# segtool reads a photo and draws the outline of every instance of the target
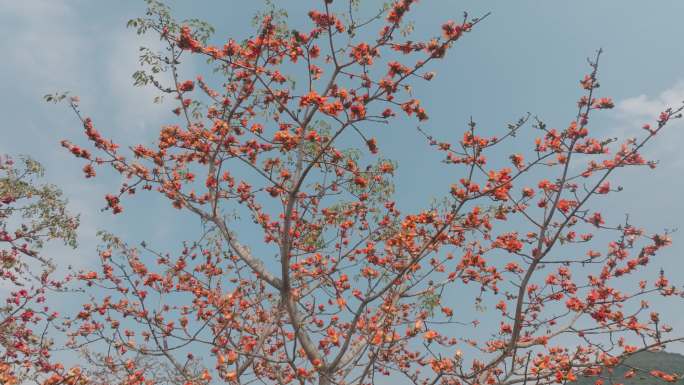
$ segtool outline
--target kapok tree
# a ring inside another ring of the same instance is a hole
[[[88,358],[99,366],[90,377],[130,384],[157,383],[278,383],[361,384],[380,383],[383,376],[416,384],[469,384],[564,383],[583,375],[600,375],[627,356],[646,349],[661,348],[678,339],[646,301],[654,295],[671,296],[680,293],[662,274],[647,278],[641,272],[658,250],[670,244],[668,233],[650,234],[631,223],[609,219],[600,209],[618,189],[616,170],[656,166],[641,156],[641,149],[683,110],[667,109],[635,139],[615,140],[592,133],[590,124],[593,113],[614,107],[611,99],[598,94],[598,53],[590,62],[589,72],[582,80],[576,118],[555,129],[538,120],[528,135],[528,116],[498,133],[481,133],[474,122],[455,129],[460,139],[450,143],[426,136],[426,148],[441,152],[453,171],[443,176],[454,181],[444,200],[415,213],[403,213],[392,198],[395,163],[379,157],[379,143],[367,133],[369,126],[386,124],[405,115],[424,123],[429,116],[410,90],[413,82],[431,80],[430,63],[441,59],[476,27],[483,17],[445,22],[432,40],[412,42],[402,35],[403,21],[415,1],[401,0],[365,20],[352,1],[325,1],[308,13],[312,27],[304,31],[289,31],[278,11],[262,13],[255,36],[240,43],[231,39],[208,45],[211,28],[198,22],[176,24],[165,7],[151,0],[147,16],[130,22],[139,32],[156,34],[166,45],[165,52],[143,51],[143,59],[153,70],[135,73],[136,83],[151,85],[178,104],[153,145],[129,145],[130,153],[102,135],[71,99],[96,155],[67,140],[62,145],[85,162],[85,177],[94,177],[99,166],[109,166],[127,179],[117,192],[106,196],[107,207],[115,214],[125,213],[124,198],[145,189],[169,200],[173,207],[196,215],[203,229],[201,239],[186,243],[180,252],[159,252],[146,246],[135,248],[108,234],[100,251],[101,269],[79,275],[92,289],[92,297],[73,321],[73,345],[88,348]],[[190,55],[201,56],[217,72],[209,78],[182,79],[178,67]],[[503,154],[501,144],[514,141],[521,153]],[[150,361],[165,365],[162,374],[146,371]],[[257,231],[262,241],[248,245],[244,239]],[[67,374],[50,379],[50,385],[69,380]],[[662,379],[675,380],[669,373],[653,372]]]
[[[70,215],[66,209],[66,202],[60,190],[52,185],[39,183],[37,179],[43,176],[43,168],[39,163],[29,158],[20,158],[19,163],[7,156],[1,156],[0,161],[0,285],[3,301],[0,305],[0,383],[10,385],[39,380],[43,375],[64,369],[54,359],[52,353],[55,322],[59,321],[60,315],[55,306],[50,306],[46,301],[50,292],[61,291],[64,287],[64,280],[55,278],[53,260],[40,252],[47,241],[60,240],[69,246],[76,247],[76,229],[79,223],[78,217]]]

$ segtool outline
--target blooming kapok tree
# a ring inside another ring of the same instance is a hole
[[[54,307],[46,303],[49,292],[62,290],[65,281],[53,277],[55,268],[52,260],[40,252],[47,241],[61,240],[69,246],[76,247],[76,229],[79,223],[78,217],[68,214],[61,191],[54,186],[38,183],[36,179],[42,176],[43,168],[39,163],[29,158],[22,158],[17,162],[3,155],[0,159],[0,286],[4,299],[0,307],[0,383],[10,385],[39,380],[43,374],[62,370],[61,365],[53,362],[52,351],[53,324],[59,319],[59,314]]]
[[[599,53],[590,62],[590,73],[582,80],[576,118],[556,130],[537,120],[535,140],[526,142],[527,117],[500,133],[484,135],[472,121],[452,144],[426,135],[426,143],[444,154],[453,184],[444,201],[414,213],[403,213],[392,199],[394,163],[378,157],[379,144],[366,133],[368,125],[387,123],[404,115],[424,122],[429,116],[411,92],[411,82],[432,80],[431,66],[475,29],[482,17],[446,22],[432,40],[411,42],[400,32],[414,0],[399,0],[373,17],[361,19],[354,1],[324,1],[309,13],[310,30],[289,31],[276,11],[262,14],[255,37],[240,42],[230,39],[217,46],[208,44],[210,28],[201,23],[176,24],[164,6],[151,0],[147,17],[130,22],[141,33],[156,33],[167,46],[163,54],[145,50],[142,58],[154,71],[135,73],[136,83],[152,85],[177,102],[172,123],[161,128],[155,145],[132,145],[130,154],[100,133],[92,119],[83,117],[74,99],[71,103],[95,152],[65,140],[62,145],[85,162],[84,173],[89,178],[107,164],[127,179],[117,193],[106,196],[107,208],[126,216],[124,197],[145,189],[162,195],[176,208],[197,215],[203,226],[203,237],[173,254],[132,247],[108,234],[100,251],[101,269],[79,274],[94,295],[73,321],[73,346],[89,346],[88,357],[106,371],[92,376],[126,384],[185,383],[371,384],[386,376],[418,384],[469,384],[564,383],[582,375],[598,375],[634,352],[661,347],[677,339],[646,302],[653,295],[671,296],[680,293],[662,274],[649,281],[639,273],[659,249],[671,243],[667,233],[651,235],[628,222],[615,224],[599,210],[605,196],[617,192],[616,169],[655,166],[641,156],[641,149],[673,119],[680,117],[681,108],[665,110],[640,138],[621,141],[601,137],[590,130],[591,114],[614,106],[611,99],[597,95]],[[206,58],[217,71],[211,78],[183,79],[178,69],[189,54]],[[145,370],[150,360],[166,364],[163,376]],[[500,143],[515,141],[521,153],[501,154]],[[261,243],[249,245],[243,239],[258,230]],[[66,373],[47,382],[53,385],[70,379]],[[655,373],[665,380],[675,380],[668,373]],[[170,83],[157,74],[170,74]]]

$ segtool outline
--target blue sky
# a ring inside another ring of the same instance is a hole
[[[651,122],[666,105],[676,105],[684,99],[684,50],[680,49],[684,28],[680,18],[684,8],[683,1],[485,1],[421,0],[411,17],[418,31],[437,31],[442,20],[461,18],[463,10],[477,16],[492,11],[492,15],[450,53],[447,59],[433,66],[438,80],[416,89],[431,118],[423,127],[440,138],[457,140],[471,115],[486,130],[500,130],[527,112],[537,115],[553,127],[563,127],[575,117],[575,101],[580,95],[578,81],[587,71],[585,59],[601,47],[605,50],[600,69],[601,91],[615,100],[618,107],[595,121],[595,129],[610,135],[639,135],[642,123]],[[138,46],[158,44],[153,40],[142,40],[125,27],[126,21],[145,12],[143,1],[57,0],[0,0],[0,51],[4,53],[0,65],[1,154],[29,154],[46,165],[48,180],[62,187],[70,201],[70,208],[82,216],[81,246],[75,253],[55,246],[52,250],[61,263],[85,267],[95,262],[96,229],[108,229],[134,244],[144,239],[163,249],[196,225],[195,220],[170,209],[168,203],[151,196],[127,202],[125,215],[115,216],[101,212],[104,194],[116,188],[116,179],[107,178],[85,181],[79,164],[58,143],[63,138],[78,138],[81,130],[74,116],[65,106],[47,104],[41,99],[44,94],[66,89],[80,96],[82,108],[102,129],[123,143],[150,142],[159,126],[169,117],[169,106],[152,104],[153,91],[133,87],[130,75],[137,69]],[[628,211],[635,222],[653,231],[684,226],[684,205],[681,200],[684,187],[684,124],[676,122],[651,144],[645,154],[662,162],[655,171],[637,170],[620,174],[625,191],[610,199],[609,211],[618,217]],[[440,157],[429,150],[411,123],[406,122],[377,130],[384,156],[399,160],[397,200],[410,209],[424,206],[432,196],[441,196],[458,176],[449,176],[449,170],[439,165]],[[229,37],[243,38],[251,34],[250,18],[262,1],[221,0],[187,1],[169,1],[179,19],[195,17],[206,20],[216,27],[218,42]],[[664,251],[653,266],[671,271],[683,271],[684,232],[673,234],[674,246]],[[289,9],[293,25],[301,22],[312,1],[283,0],[279,3]],[[684,327],[684,306],[669,308],[669,317]],[[372,11],[380,6],[381,1],[362,0],[363,7]]]

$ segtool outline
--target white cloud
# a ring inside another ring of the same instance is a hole
[[[623,118],[654,118],[668,107],[676,107],[684,101],[684,81],[680,80],[670,88],[663,91],[656,97],[652,97],[642,94],[638,96],[626,99],[618,103],[617,108],[618,115]]]
[[[159,126],[164,117],[170,117],[172,108],[170,103],[171,99],[167,96],[162,104],[153,103],[154,98],[161,94],[158,90],[150,85],[145,87],[134,87],[132,74],[141,68],[139,64],[139,47],[143,46],[154,51],[162,51],[164,47],[162,42],[152,36],[138,36],[131,30],[126,30],[122,28],[111,34],[104,43],[108,46],[105,66],[101,69],[102,73],[107,79],[106,84],[108,95],[111,99],[112,106],[116,113],[112,115],[111,127],[117,129],[126,139],[130,143],[134,141],[150,141],[150,136]],[[157,79],[167,83],[171,78],[165,74],[158,74]],[[185,71],[192,70],[190,63],[183,63]]]
[[[8,0],[0,2],[3,10],[3,36],[8,37],[0,40],[0,46],[7,55],[5,65],[13,71],[2,71],[7,79],[24,84],[27,89],[49,87],[66,83],[71,85],[78,77],[79,56],[87,42],[77,31],[78,21],[72,8],[64,1],[41,0],[27,1],[15,1]]]
[[[139,67],[138,58],[141,45],[160,51],[163,45],[158,39],[137,36],[134,31],[126,28],[119,17],[113,22],[95,22],[78,13],[77,2],[65,0],[34,0],[28,1],[0,0],[2,11],[0,18],[0,33],[11,38],[0,39],[0,50],[6,53],[6,61],[0,65],[0,78],[4,84],[16,85],[17,91],[38,103],[43,94],[61,91],[70,91],[81,96],[85,113],[129,139],[134,140],[145,138],[145,128],[150,127],[169,111],[171,107],[152,104],[153,98],[159,93],[151,87],[135,88],[131,76]],[[87,107],[106,105],[99,118]]]
[[[659,114],[669,107],[676,108],[682,105],[684,101],[684,80],[680,80],[667,89],[654,96],[643,94],[622,100],[618,102],[614,111],[614,116],[617,122],[613,135],[621,138],[645,135],[641,128],[646,123],[654,126]],[[679,169],[684,168],[684,154],[681,150],[681,145],[684,141],[684,120],[678,119],[670,122],[663,130],[646,148],[644,152],[647,158],[661,161],[661,165]]]
[[[110,213],[101,213],[105,194],[118,188],[118,178],[107,178],[85,181],[79,171],[81,164],[69,156],[58,144],[61,139],[83,140],[76,118],[63,105],[57,108],[42,101],[42,95],[56,91],[69,90],[81,96],[84,114],[92,117],[105,136],[111,136],[126,145],[149,141],[162,118],[169,115],[170,106],[152,104],[155,91],[150,88],[134,88],[131,76],[138,67],[138,46],[145,45],[154,49],[162,49],[158,39],[137,37],[132,30],[126,29],[121,17],[114,17],[110,22],[84,17],[79,0],[0,0],[0,33],[7,38],[0,39],[0,50],[6,54],[0,65],[0,84],[5,85],[3,106],[6,111],[0,134],[8,140],[0,144],[0,151],[15,155],[26,153],[35,157],[47,167],[47,179],[63,189],[70,202],[70,211],[82,214],[79,235],[80,247],[76,251],[56,245],[49,246],[45,251],[59,261],[81,266],[95,261],[96,230],[108,229],[124,235],[127,228],[118,228]],[[117,7],[117,11],[125,12],[126,7]],[[159,225],[158,232],[165,228],[165,223]]]

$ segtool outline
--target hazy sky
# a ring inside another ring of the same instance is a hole
[[[442,20],[461,18],[464,10],[476,16],[491,11],[492,15],[450,53],[447,59],[433,66],[439,80],[416,89],[431,118],[423,127],[441,138],[457,140],[470,116],[488,129],[500,130],[527,112],[537,115],[553,127],[564,127],[576,116],[575,102],[581,94],[577,83],[587,71],[585,58],[601,47],[605,50],[600,69],[601,93],[614,98],[618,108],[602,115],[593,126],[609,135],[639,135],[642,123],[652,122],[665,105],[675,105],[684,99],[683,1],[664,1],[489,1],[421,0],[411,17],[418,30],[437,31]],[[131,75],[137,68],[138,46],[158,44],[153,40],[142,41],[125,26],[127,20],[142,14],[146,8],[142,0],[0,0],[0,110],[2,114],[0,152],[12,155],[29,154],[47,166],[47,179],[61,186],[70,200],[70,209],[82,215],[81,246],[76,253],[54,249],[60,263],[87,266],[95,261],[96,229],[109,229],[134,244],[143,239],[163,249],[197,226],[195,220],[169,208],[169,203],[154,196],[126,201],[126,215],[115,216],[101,212],[104,194],[116,189],[115,179],[107,178],[85,181],[81,173],[82,165],[58,145],[62,138],[79,138],[82,129],[66,106],[43,103],[42,95],[66,89],[80,96],[82,108],[102,130],[126,143],[150,142],[159,126],[169,117],[169,107],[152,104],[153,91],[133,87]],[[625,191],[608,200],[612,214],[630,213],[633,221],[653,231],[684,226],[684,150],[684,124],[677,122],[653,142],[645,154],[660,161],[658,169],[620,173]],[[440,156],[429,151],[410,121],[377,131],[384,155],[399,160],[397,199],[407,207],[421,207],[431,196],[441,196],[458,176],[445,174],[448,170],[439,165]],[[262,1],[225,0],[177,1],[170,2],[179,19],[198,17],[217,27],[216,42],[250,35],[250,18]],[[664,251],[654,263],[654,268],[664,267],[669,271],[684,271],[684,233],[673,234],[674,246]],[[296,25],[313,2],[302,0],[281,0]],[[684,326],[684,306],[667,310],[682,330]],[[375,11],[382,1],[362,0],[363,8]],[[684,274],[669,274],[680,283],[684,283]]]

